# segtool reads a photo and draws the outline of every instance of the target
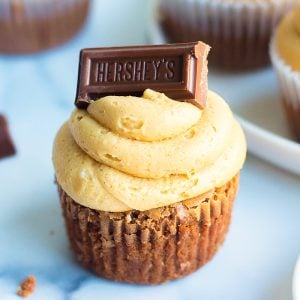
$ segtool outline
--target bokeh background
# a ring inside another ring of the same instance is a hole
[[[0,299],[19,299],[15,293],[21,280],[29,274],[36,275],[38,284],[36,291],[30,299],[71,299],[75,300],[96,299],[202,299],[284,300],[292,299],[292,278],[294,266],[300,249],[300,220],[299,177],[281,170],[269,164],[249,155],[241,179],[241,190],[235,206],[233,222],[227,239],[221,250],[210,263],[198,272],[186,278],[159,287],[142,287],[113,283],[96,277],[77,265],[69,249],[54,181],[54,175],[51,159],[52,144],[55,134],[59,127],[68,117],[74,106],[77,78],[79,52],[80,48],[119,45],[142,44],[149,43],[148,27],[151,16],[151,0],[93,0],[87,23],[76,37],[64,45],[38,54],[13,56],[0,55],[0,111],[6,115],[9,121],[11,132],[17,148],[17,156],[0,161]]]

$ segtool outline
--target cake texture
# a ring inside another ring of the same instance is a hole
[[[68,122],[63,125],[58,132],[54,143],[53,160],[64,217],[70,242],[77,258],[85,267],[102,276],[113,280],[141,284],[157,284],[181,277],[195,271],[212,257],[224,239],[231,219],[232,206],[238,187],[238,176],[244,162],[246,153],[246,146],[244,134],[228,106],[222,98],[213,92],[208,92],[206,107],[202,110],[190,103],[175,101],[161,93],[146,89],[142,97],[124,96],[107,96],[90,103],[86,110],[75,109]]]
[[[160,0],[159,9],[160,23],[165,34],[168,40],[172,42],[185,42],[189,41],[202,40],[212,46],[210,57],[210,65],[220,68],[230,70],[240,70],[260,68],[269,64],[269,55],[268,51],[269,43],[273,30],[284,14],[299,1],[297,0],[191,0]]]
[[[300,53],[300,6],[299,6],[286,15],[278,26],[276,30],[270,46],[270,54],[273,66],[277,74],[279,83],[282,101],[291,130],[299,142],[300,140],[300,93],[299,95],[300,87],[300,59],[299,61]]]
[[[9,54],[28,53],[32,53],[51,48],[68,40],[74,36],[80,29],[84,23],[87,17],[89,6],[89,0],[63,0],[59,1],[53,0],[9,0],[0,2],[0,52]]]
[[[221,187],[212,190],[195,198],[172,205],[143,212],[134,210],[128,212],[116,213],[93,210],[80,205],[72,199],[59,187],[60,200],[71,245],[77,259],[87,268],[101,276],[116,281],[144,284],[158,284],[185,276],[195,271],[211,259],[224,240],[231,220],[232,205],[238,188],[238,174]]]

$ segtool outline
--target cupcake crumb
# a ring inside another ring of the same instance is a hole
[[[34,291],[36,287],[36,279],[34,276],[30,275],[26,278],[26,279],[22,281],[19,287],[17,294],[19,296],[25,298],[31,295]]]

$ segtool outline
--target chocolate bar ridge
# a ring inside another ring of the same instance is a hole
[[[209,50],[209,46],[201,42],[195,42],[193,43],[141,46],[135,46],[85,49],[81,50],[78,77],[77,93],[75,103],[77,107],[85,109],[89,104],[92,101],[108,95],[124,95],[141,96],[146,88],[150,88],[156,91],[165,93],[166,95],[175,100],[191,102],[201,108],[205,107],[207,92],[207,57]]]

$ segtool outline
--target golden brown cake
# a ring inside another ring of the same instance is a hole
[[[84,23],[87,17],[89,6],[89,0],[62,0],[58,1],[54,0],[9,0],[0,2],[0,52],[9,54],[26,53],[32,53],[51,48],[68,40],[74,36],[80,29]]]
[[[245,159],[246,145],[243,132],[224,100],[216,94],[210,91],[208,95],[206,108],[202,110],[190,103],[175,101],[160,93],[147,89],[142,97],[124,96],[108,96],[92,102],[86,110],[75,109],[68,122],[63,125],[56,136],[53,152],[53,160],[60,198],[70,242],[77,258],[85,267],[104,277],[118,281],[142,284],[156,284],[181,277],[195,271],[212,257],[225,238],[231,218],[232,206],[238,187],[238,176]]]
[[[300,62],[300,6],[299,6],[284,17],[275,32],[274,37],[271,43],[270,52],[273,65],[278,76],[282,100],[289,123],[292,131],[300,142]]]
[[[189,41],[202,40],[212,46],[210,57],[210,65],[220,68],[230,70],[238,70],[253,69],[265,66],[269,63],[268,45],[274,28],[284,14],[299,1],[297,0],[159,0],[159,9],[160,23],[168,40],[172,42],[185,42]]]

